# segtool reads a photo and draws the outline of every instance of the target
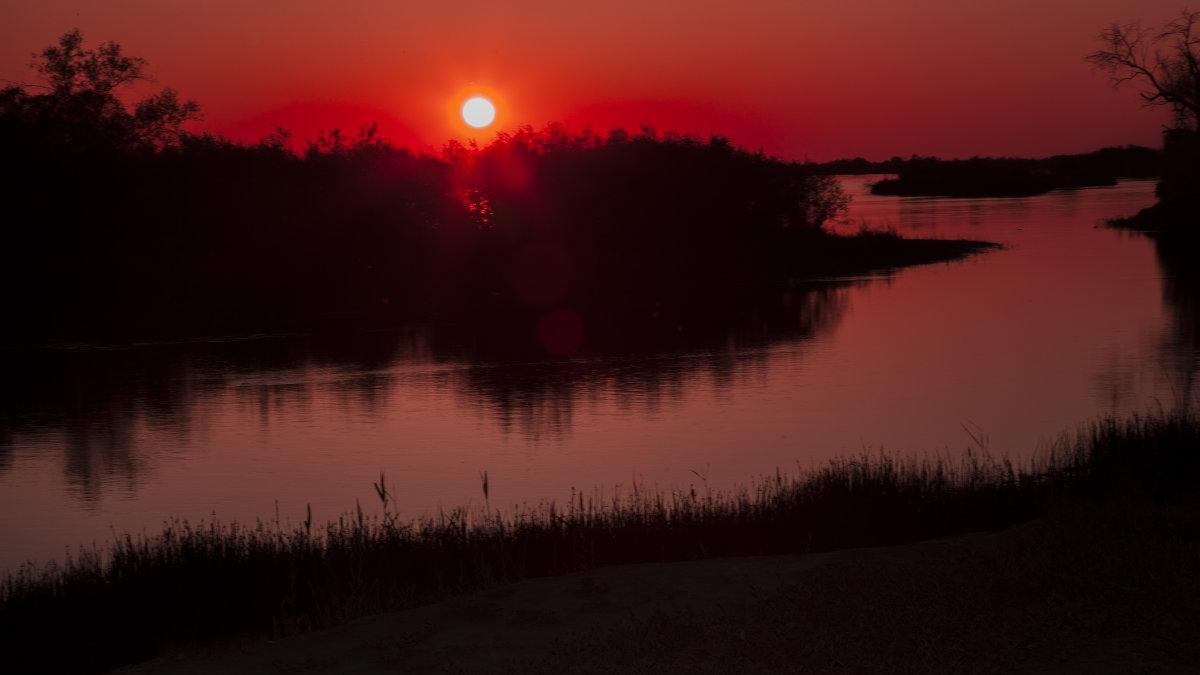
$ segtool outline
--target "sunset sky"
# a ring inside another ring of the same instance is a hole
[[[488,140],[499,130],[558,121],[603,131],[615,125],[722,134],[742,145],[792,159],[826,160],[858,156],[875,159],[914,154],[943,156],[1042,156],[1133,143],[1157,146],[1166,112],[1141,108],[1134,89],[1112,90],[1104,73],[1095,72],[1083,57],[1100,46],[1096,35],[1111,21],[1160,23],[1182,10],[1181,0],[772,0],[657,2],[652,0],[403,2],[396,0],[313,1],[175,0],[6,0],[0,10],[0,78],[22,83],[39,81],[28,67],[33,55],[73,28],[80,28],[89,47],[111,39],[147,61],[158,83],[202,104],[206,119],[192,128],[255,141],[280,124],[301,138],[334,126],[350,132],[376,121],[384,135],[401,145],[436,150],[449,138]],[[475,92],[492,96],[498,105],[497,122],[486,130],[472,130],[457,115],[458,106]]]

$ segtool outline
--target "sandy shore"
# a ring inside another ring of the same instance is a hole
[[[1200,673],[1200,537],[1200,510],[1193,500],[1187,504],[1089,507],[997,533],[977,534],[895,547],[859,549],[809,555],[739,558],[604,568],[561,577],[534,579],[416,609],[359,619],[335,628],[217,654],[158,660],[115,672],[130,674],[325,674],[501,672],[835,672]]]

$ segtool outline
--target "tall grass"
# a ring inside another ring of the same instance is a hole
[[[0,585],[0,627],[9,660],[46,670],[97,671],[166,654],[240,641],[282,636],[339,623],[353,617],[410,607],[512,580],[614,564],[695,559],[703,557],[812,552],[853,546],[897,544],[932,537],[1000,528],[1040,516],[1060,502],[1137,497],[1157,498],[1196,490],[1200,467],[1200,419],[1192,412],[1158,413],[1124,419],[1106,418],[1061,439],[1022,466],[988,454],[985,441],[958,457],[896,458],[880,452],[836,459],[821,467],[763,477],[735,490],[714,491],[701,484],[685,490],[647,492],[638,485],[607,498],[574,491],[568,501],[502,511],[485,506],[444,511],[411,521],[401,521],[394,512],[385,476],[375,484],[383,515],[366,516],[361,507],[323,526],[308,518],[296,527],[285,527],[277,519],[247,527],[236,523],[171,521],[157,536],[123,536],[104,550],[93,548],[57,564],[8,572]],[[480,475],[486,498],[489,479]]]

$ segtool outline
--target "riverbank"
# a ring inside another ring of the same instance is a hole
[[[1173,204],[1160,201],[1128,217],[1112,219],[1108,221],[1108,225],[1116,228],[1137,231],[1155,238],[1169,240],[1179,244],[1195,248],[1200,238],[1196,233],[1194,225],[1196,209],[1194,204]]]
[[[412,610],[364,618],[336,628],[207,657],[159,660],[119,671],[125,675],[291,673],[456,672],[540,673],[859,672],[989,673],[1185,672],[1200,659],[1200,649],[1190,632],[1200,619],[1200,580],[1192,573],[1200,548],[1200,501],[1193,496],[1162,501],[1132,500],[1060,507],[1044,518],[995,533],[965,535],[894,547],[863,548],[811,555],[743,557],[679,563],[619,566],[526,581]]]
[[[123,537],[111,550],[88,552],[60,565],[6,575],[0,587],[0,629],[13,646],[9,660],[90,673],[135,662],[304,633],[367,615],[398,611],[520,581],[618,565],[673,562],[733,556],[796,554],[904,543],[964,533],[996,530],[1042,517],[1058,508],[1139,499],[1163,502],[1196,492],[1194,477],[1200,468],[1200,420],[1192,413],[1175,412],[1100,422],[1059,442],[1030,465],[1018,466],[980,450],[953,458],[896,459],[879,453],[835,460],[827,466],[791,476],[775,474],[733,493],[712,493],[699,484],[690,491],[667,494],[638,491],[604,500],[577,495],[570,503],[512,512],[459,509],[415,522],[401,522],[389,512],[390,492],[384,476],[377,485],[384,516],[374,519],[355,513],[323,526],[310,520],[293,530],[261,521],[251,528],[232,524],[175,522],[152,538]],[[68,651],[54,648],[65,639],[75,647]],[[487,498],[486,474],[480,487]]]

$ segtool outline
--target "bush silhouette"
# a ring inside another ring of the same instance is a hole
[[[183,124],[198,117],[199,106],[166,90],[127,110],[113,92],[144,75],[145,61],[125,56],[114,42],[87,52],[76,30],[39,57],[50,91],[40,95],[9,86],[0,99],[0,134],[9,144],[0,160],[0,192],[8,217],[0,242],[12,257],[0,273],[0,307],[13,327],[4,337],[9,343],[34,344],[56,339],[125,340],[172,336],[287,331],[341,331],[425,323],[466,326],[498,345],[529,339],[546,313],[561,309],[586,323],[592,338],[636,342],[657,331],[719,331],[749,312],[773,312],[763,305],[794,279],[962,255],[974,245],[905,242],[870,237],[854,241],[828,235],[821,225],[847,206],[837,181],[801,164],[742,150],[718,135],[706,138],[652,130],[571,131],[558,123],[501,134],[485,147],[449,142],[439,157],[394,146],[371,124],[353,135],[330,129],[293,150],[283,129],[254,144],[183,131]]]
[[[136,82],[149,80],[144,59],[124,55],[116,42],[105,43],[92,50],[84,50],[82,33],[77,29],[63,35],[57,44],[41,51],[33,65],[48,83],[45,93],[32,94],[23,86],[11,85],[0,91],[0,136],[6,146],[34,144],[41,153],[49,147],[61,150],[84,151],[116,150],[127,151],[152,150],[177,141],[186,123],[201,119],[200,106],[193,101],[182,101],[173,89],[165,88],[128,108],[118,95],[121,89]]]

